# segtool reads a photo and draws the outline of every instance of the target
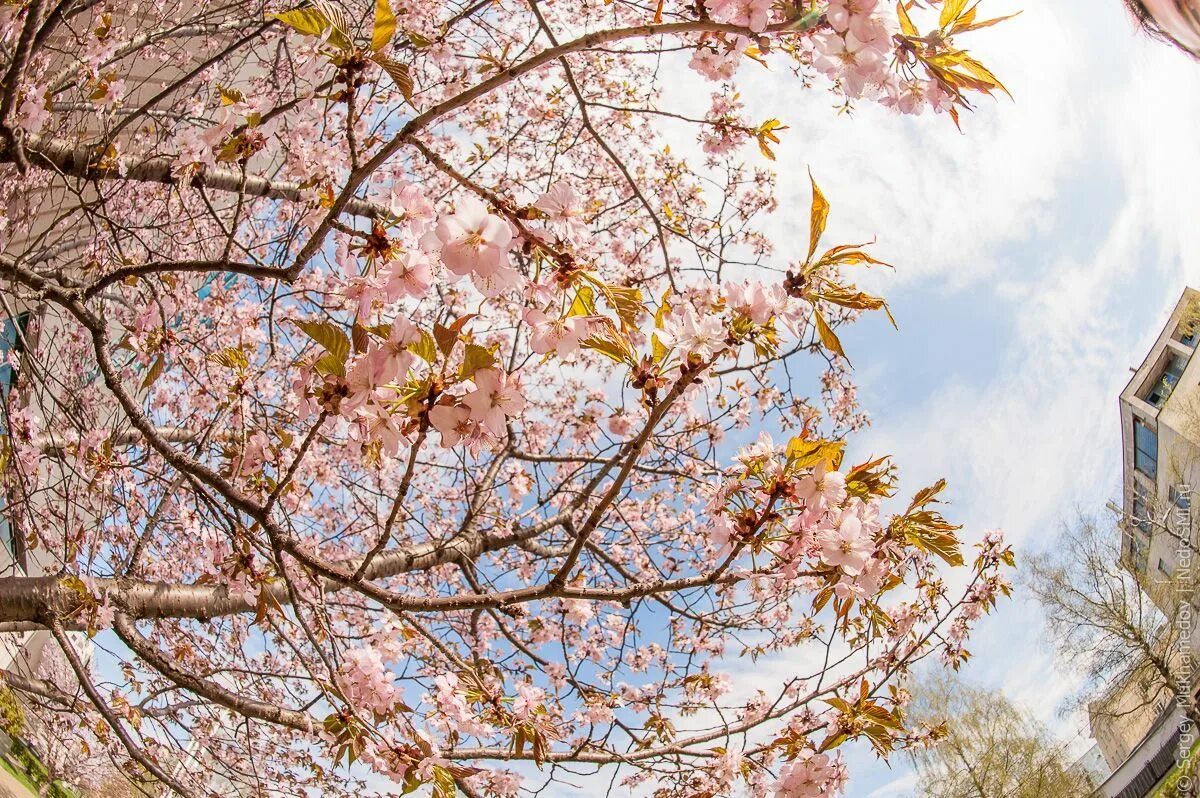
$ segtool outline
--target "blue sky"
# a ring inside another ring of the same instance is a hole
[[[908,490],[947,476],[953,515],[973,541],[989,528],[1002,528],[1023,553],[1044,544],[1076,507],[1098,510],[1120,489],[1118,393],[1152,341],[1185,284],[1200,282],[1200,64],[1135,32],[1119,0],[1061,0],[1042,3],[983,0],[985,17],[1023,9],[1022,17],[963,41],[1009,86],[1015,100],[983,101],[958,132],[943,118],[908,119],[864,106],[851,119],[834,115],[820,93],[788,100],[786,114],[771,108],[771,75],[750,75],[747,106],[779,117],[791,127],[780,149],[781,205],[775,223],[802,231],[809,200],[806,169],[810,166],[833,205],[829,240],[863,240],[878,235],[877,252],[898,267],[864,281],[890,300],[901,329],[892,332],[881,319],[866,318],[843,338],[856,366],[861,399],[875,422],[854,444],[861,454],[894,454]],[[1066,739],[1077,735],[1080,718],[1060,717],[1056,710],[1077,680],[1047,644],[1036,606],[1017,598],[980,626],[970,646],[977,654],[967,676],[1001,689]],[[852,755],[851,798],[915,795],[911,770],[899,759],[890,770],[861,749]]]

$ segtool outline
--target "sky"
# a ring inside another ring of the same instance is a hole
[[[1021,17],[960,41],[1006,83],[1014,99],[981,100],[958,132],[944,116],[904,117],[863,105],[851,118],[833,113],[829,96],[813,91],[781,103],[771,74],[739,74],[748,109],[790,125],[778,150],[780,182],[777,241],[786,240],[788,228],[807,233],[810,167],[833,206],[827,241],[878,240],[875,253],[898,267],[861,281],[889,299],[900,330],[870,315],[841,337],[854,362],[861,400],[873,418],[873,427],[856,437],[851,455],[891,453],[901,468],[902,487],[911,491],[946,476],[952,515],[972,543],[987,529],[1001,528],[1022,554],[1033,555],[1077,509],[1100,512],[1121,486],[1118,394],[1160,330],[1185,285],[1200,286],[1200,64],[1137,32],[1119,0],[983,0],[981,17],[1021,11]],[[979,627],[969,645],[977,657],[964,671],[970,679],[998,688],[1063,738],[1080,744],[1081,718],[1057,711],[1079,677],[1055,658],[1034,603],[1017,597]],[[916,794],[912,770],[899,758],[886,768],[860,746],[853,754],[849,798],[886,798]]]

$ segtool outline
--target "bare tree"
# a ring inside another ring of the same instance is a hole
[[[912,700],[909,713],[913,721],[930,727],[929,747],[910,749],[920,777],[920,795],[935,798],[1072,798],[1081,794],[1080,777],[1071,773],[1064,745],[1049,737],[1043,727],[999,692],[971,684],[948,670],[928,673],[911,686]]]
[[[1079,664],[1088,678],[1077,697],[1081,702],[1095,697],[1100,690],[1114,684],[1142,684],[1142,700],[1122,707],[1122,713],[1131,713],[1179,695],[1181,706],[1192,721],[1198,718],[1196,703],[1182,652],[1189,642],[1173,618],[1189,610],[1188,600],[1194,593],[1185,582],[1194,578],[1182,569],[1175,576],[1154,580],[1125,566],[1121,558],[1118,530],[1084,514],[1065,527],[1043,557],[1031,558],[1025,579],[1045,611],[1047,622],[1063,659]]]

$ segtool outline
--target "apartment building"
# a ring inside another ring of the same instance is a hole
[[[1119,397],[1122,439],[1123,491],[1122,559],[1126,567],[1146,580],[1151,598],[1166,611],[1176,598],[1168,594],[1182,570],[1200,566],[1195,560],[1197,529],[1191,506],[1194,491],[1200,488],[1200,358],[1193,358],[1200,335],[1200,292],[1190,288],[1184,291],[1153,346]]]
[[[1200,489],[1200,358],[1193,358],[1200,339],[1200,292],[1187,287],[1178,300],[1152,346],[1119,397],[1122,450],[1121,553],[1121,565],[1137,578],[1144,594],[1170,618],[1194,617],[1200,596],[1195,590],[1200,563],[1195,557],[1198,525],[1192,509],[1193,494]],[[1184,716],[1172,697],[1174,687],[1151,681],[1152,676],[1144,675],[1112,686],[1088,707],[1091,731],[1112,774],[1096,794],[1110,798],[1142,798],[1175,763]],[[1180,629],[1171,664],[1172,671],[1187,673],[1184,662],[1200,652],[1200,624],[1197,620],[1190,630]],[[1191,611],[1180,614],[1181,605]]]

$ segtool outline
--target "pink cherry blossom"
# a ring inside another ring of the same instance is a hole
[[[764,324],[773,317],[781,313],[787,308],[788,298],[780,283],[765,284],[757,281],[745,281],[740,283],[726,282],[724,288],[727,300],[731,308],[738,313],[750,319],[757,324]]]
[[[769,0],[706,0],[706,4],[712,17],[717,20],[739,25],[744,25],[756,32],[761,32],[766,29],[770,16],[772,4]]]
[[[463,397],[463,404],[470,410],[470,419],[480,424],[496,437],[504,437],[506,430],[506,421],[517,414],[525,407],[525,400],[519,390],[519,385],[508,375],[500,369],[490,368],[478,370],[472,378],[476,389]]]
[[[733,78],[737,71],[743,57],[743,51],[750,45],[749,40],[744,37],[735,35],[727,37],[723,35],[707,38],[695,49],[688,66],[708,79],[715,81],[727,81]]]
[[[862,572],[874,548],[872,542],[863,532],[863,524],[855,512],[844,512],[836,527],[821,534],[821,558],[826,564],[840,568],[847,574],[856,575]]]
[[[475,436],[478,432],[479,426],[478,422],[472,419],[470,409],[462,405],[440,404],[430,410],[429,415],[430,424],[440,432],[442,446],[449,448],[458,445],[463,439]]]
[[[401,693],[394,687],[392,674],[386,669],[378,652],[369,646],[347,650],[343,655],[340,677],[340,682],[348,700],[363,709],[381,714],[389,714],[401,699]]]
[[[700,315],[688,307],[665,321],[663,330],[659,334],[664,344],[685,355],[691,354],[703,358],[710,358],[723,346],[727,335],[725,325],[721,318],[713,314]]]
[[[427,256],[418,250],[412,250],[402,254],[388,265],[386,289],[390,299],[405,297],[421,298],[427,295],[433,283],[433,268]]]
[[[559,222],[571,222],[577,219],[582,213],[577,195],[570,185],[564,182],[559,182],[553,186],[534,203],[534,207],[545,213],[550,221]]]
[[[797,496],[807,503],[816,505],[823,509],[827,507],[840,505],[847,495],[845,475],[837,470],[828,470],[822,465],[817,468],[814,473],[802,479],[797,488]]]
[[[818,754],[807,748],[798,758],[785,764],[775,785],[775,798],[817,798],[821,796],[836,796],[841,790],[845,780],[840,776],[843,769],[840,763],[832,760],[825,754]]]
[[[782,168],[809,153],[838,219],[820,246],[839,247],[833,229],[859,229],[852,193],[827,171],[792,111],[873,103],[908,113],[968,109],[930,78],[929,59],[970,48],[938,24],[938,2],[912,6],[918,36],[893,38],[894,7],[879,0],[828,0],[803,22],[773,0],[718,0],[664,6],[661,26],[643,4],[392,3],[396,35],[370,48],[372,3],[273,3],[268,27],[257,3],[0,3],[0,47],[13,75],[0,197],[3,292],[25,326],[6,350],[6,480],[29,562],[5,572],[5,628],[43,628],[28,653],[43,652],[43,681],[8,679],[48,765],[83,776],[93,760],[113,782],[141,773],[173,794],[244,793],[352,798],[445,790],[511,798],[547,755],[531,789],[557,796],[580,767],[618,771],[628,794],[836,796],[846,779],[839,757],[814,751],[839,716],[827,708],[869,692],[886,711],[901,708],[895,678],[929,653],[960,661],[968,634],[1004,593],[1009,548],[989,533],[962,589],[946,562],[885,529],[883,469],[847,486],[845,473],[795,458],[796,447],[851,440],[867,419],[848,364],[816,330],[811,294],[853,295],[867,265],[853,256],[796,274],[807,243],[808,182]],[[731,664],[747,645],[782,662],[816,661],[832,645],[839,661],[817,671],[762,668],[748,690]],[[866,361],[872,341],[845,331],[864,311],[819,305],[822,317]],[[884,601],[897,626],[868,640],[861,631]],[[817,597],[832,593],[847,622],[833,624]],[[904,247],[913,230],[867,230]],[[710,80],[707,102],[684,83]]]
[[[540,354],[555,353],[560,357],[569,357],[579,350],[580,341],[590,335],[591,319],[577,316],[564,318],[553,317],[538,309],[531,309],[525,312],[525,320],[531,327],[530,347],[533,351]]]
[[[861,97],[867,85],[882,81],[884,61],[880,43],[860,40],[850,31],[843,36],[833,33],[822,34],[816,38],[817,54],[813,65],[830,76],[840,78],[847,95],[853,98]]]
[[[873,23],[872,15],[879,3],[879,0],[831,0],[826,13],[826,17],[833,29],[841,34],[851,31],[856,36],[864,40],[872,40],[873,36],[863,35],[868,25]]]
[[[508,249],[512,239],[512,233],[506,221],[490,213],[481,201],[470,196],[460,198],[453,214],[441,216],[433,232],[440,243],[441,260],[452,273],[462,276],[477,274],[484,276],[490,275],[507,266],[508,262]]]

